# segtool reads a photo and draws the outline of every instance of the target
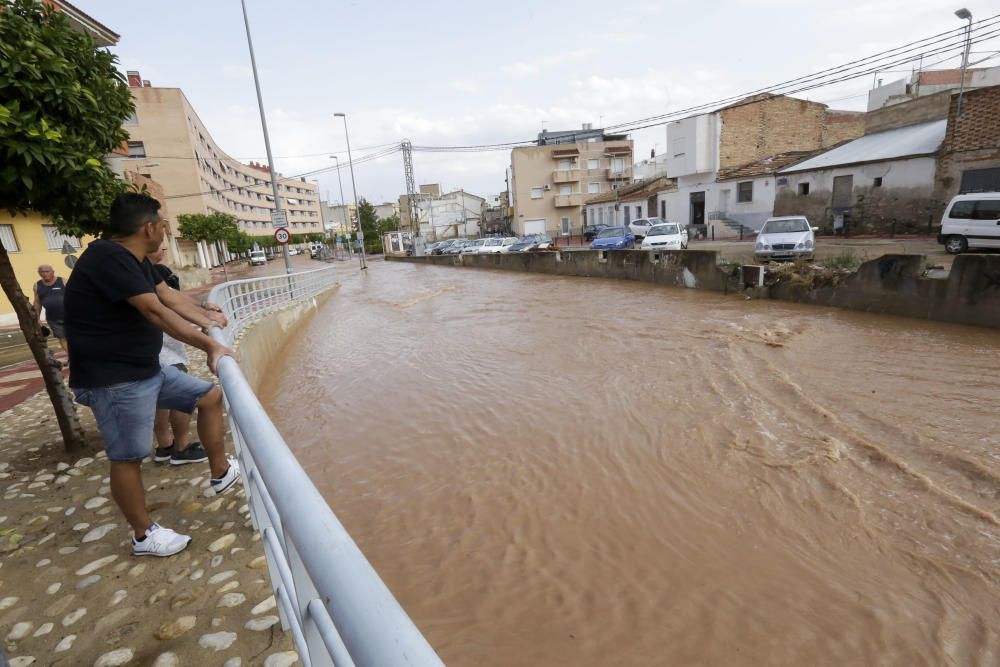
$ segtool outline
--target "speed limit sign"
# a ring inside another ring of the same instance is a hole
[[[274,231],[274,237],[277,243],[282,245],[286,244],[290,241],[291,235],[287,228],[282,227]]]

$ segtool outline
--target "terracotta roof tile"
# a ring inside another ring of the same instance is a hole
[[[820,150],[798,151],[791,151],[774,155],[740,166],[721,169],[717,172],[717,181],[724,181],[751,178],[771,174],[782,168],[807,159],[827,149]]]

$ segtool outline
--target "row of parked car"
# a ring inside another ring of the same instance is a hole
[[[451,239],[431,244],[424,249],[427,254],[438,255],[510,253],[523,252],[531,250],[549,250],[553,245],[551,238],[543,234],[534,234],[521,237],[496,237],[480,239]]]

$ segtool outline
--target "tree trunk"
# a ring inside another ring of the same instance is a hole
[[[225,282],[228,282],[228,273],[226,265],[226,249],[223,241],[216,240],[216,247],[224,272],[224,278]]]
[[[21,330],[39,368],[59,425],[67,452],[78,452],[87,446],[86,438],[61,373],[55,364],[55,359],[41,335],[32,306],[19,285],[6,249],[0,243],[0,285],[16,312]]]

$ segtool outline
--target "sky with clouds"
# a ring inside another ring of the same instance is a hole
[[[247,0],[273,151],[278,171],[291,176],[333,165],[328,155],[345,151],[343,124],[332,113],[347,112],[354,158],[406,137],[419,146],[477,145],[531,139],[541,130],[575,129],[588,122],[598,127],[659,114],[738,94],[823,69],[961,26],[953,12],[962,5],[934,0],[843,0],[837,3],[778,0],[736,0],[652,2],[648,0],[509,2],[365,0],[325,2]],[[265,155],[240,5],[237,0],[174,0],[147,4],[117,0],[73,0],[78,7],[122,35],[114,50],[123,70],[137,70],[155,86],[182,88],[219,145],[233,157],[263,161]],[[486,195],[502,191],[510,151],[478,153],[414,153],[415,180]],[[377,202],[395,200],[405,189],[401,154],[397,153],[356,167],[358,194]],[[863,109],[874,75],[800,95],[844,109]],[[663,126],[632,133],[638,158],[665,147]],[[315,175],[324,198],[339,200],[336,172]],[[993,1],[972,0],[966,5],[978,21],[1000,11]],[[973,61],[1000,49],[1000,39],[973,45]],[[936,69],[959,64],[958,56],[930,64]],[[887,81],[908,75],[906,70],[878,74]],[[345,195],[351,196],[345,170]],[[983,65],[1000,65],[999,57]]]

